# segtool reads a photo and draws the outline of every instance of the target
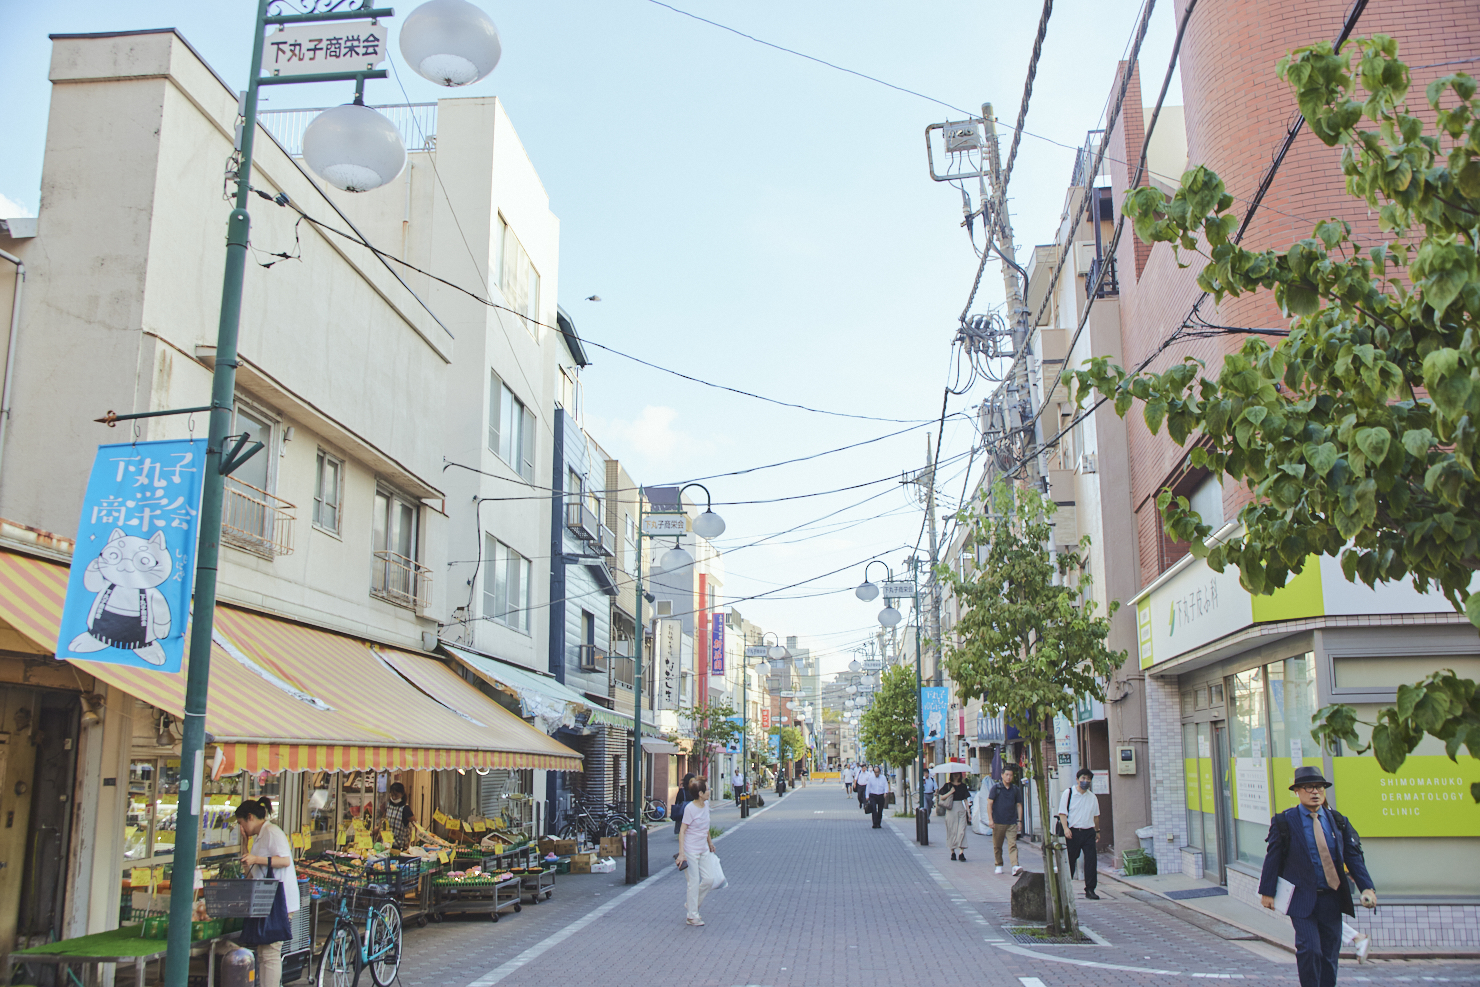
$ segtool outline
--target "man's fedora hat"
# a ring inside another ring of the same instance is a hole
[[[1294,791],[1299,787],[1306,785],[1319,784],[1327,788],[1333,787],[1331,782],[1323,777],[1321,769],[1313,766],[1303,766],[1295,768],[1293,784],[1289,787],[1289,791]]]

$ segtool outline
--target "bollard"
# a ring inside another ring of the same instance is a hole
[[[255,983],[255,955],[251,950],[241,947],[236,947],[225,954],[221,959],[221,987],[252,987]]]
[[[929,810],[924,808],[916,808],[916,839],[919,846],[929,846]]]
[[[748,793],[742,795],[740,801],[740,815],[742,819],[749,817],[749,807],[750,797]]]

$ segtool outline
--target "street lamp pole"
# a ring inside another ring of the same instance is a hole
[[[181,767],[173,878],[164,984],[168,987],[186,987],[190,960],[194,876],[197,864],[204,763],[205,730],[226,472],[223,472],[223,449],[233,416],[239,328],[250,223],[247,209],[260,86],[291,82],[356,81],[359,88],[367,78],[386,78],[386,70],[323,73],[310,76],[262,78],[260,74],[267,25],[343,19],[349,16],[375,18],[391,17],[394,10],[365,8],[332,13],[268,16],[271,0],[258,0],[248,86],[241,99],[242,126],[235,171],[236,195],[227,226],[226,253],[212,383],[208,438],[203,481],[181,748]]]
[[[725,522],[712,511],[712,499],[708,490],[700,484],[692,483],[679,488],[677,499],[677,511],[648,512],[642,510],[640,498],[638,515],[635,620],[633,742],[631,781],[632,818],[638,828],[636,853],[629,852],[625,884],[635,884],[648,874],[646,829],[644,825],[642,771],[645,756],[642,750],[642,670],[644,630],[642,611],[644,596],[642,577],[643,567],[642,545],[645,519],[651,516],[685,516],[682,506],[682,493],[695,486],[706,493],[706,511],[694,521],[694,533],[706,538],[718,537],[725,529]],[[665,554],[665,560],[674,557],[670,569],[680,569],[693,564],[693,558],[677,544],[685,530],[672,532],[676,547]],[[653,537],[668,537],[664,534]]]

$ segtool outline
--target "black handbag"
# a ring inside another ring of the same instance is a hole
[[[282,942],[292,938],[292,929],[290,917],[286,907],[285,894],[282,882],[279,881],[271,911],[267,917],[244,919],[243,927],[238,938],[238,943],[243,946],[256,946]]]

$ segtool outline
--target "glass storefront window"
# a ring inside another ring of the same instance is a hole
[[[1259,667],[1239,672],[1232,678],[1233,696],[1229,711],[1231,768],[1233,772],[1232,807],[1235,822],[1234,831],[1237,860],[1258,866],[1262,865],[1271,815],[1270,790],[1270,769],[1268,761],[1268,731],[1266,723],[1265,668]]]
[[[1184,781],[1187,816],[1188,845],[1198,849],[1204,849],[1201,792],[1197,748],[1197,724],[1185,723],[1182,728],[1184,763]]]
[[[175,834],[179,795],[180,763],[178,759],[157,761],[156,806],[153,846],[155,856],[171,856],[174,852]]]
[[[154,810],[154,780],[155,762],[151,760],[131,762],[130,768],[124,839],[124,860],[137,861],[149,858],[152,854]]]
[[[240,831],[235,818],[235,808],[241,802],[244,779],[244,774],[232,774],[216,779],[206,777],[203,782],[203,801],[201,825],[201,857],[234,856],[239,852]]]
[[[1274,810],[1279,811],[1297,805],[1297,797],[1287,789],[1295,767],[1303,765],[1324,766],[1324,759],[1318,744],[1311,733],[1312,718],[1318,706],[1314,654],[1307,653],[1267,667],[1269,676],[1271,741],[1271,763],[1273,776]]]
[[[325,772],[316,772],[308,776],[305,787],[303,820],[309,826],[312,850],[319,851],[336,845],[339,822],[338,774]]]

